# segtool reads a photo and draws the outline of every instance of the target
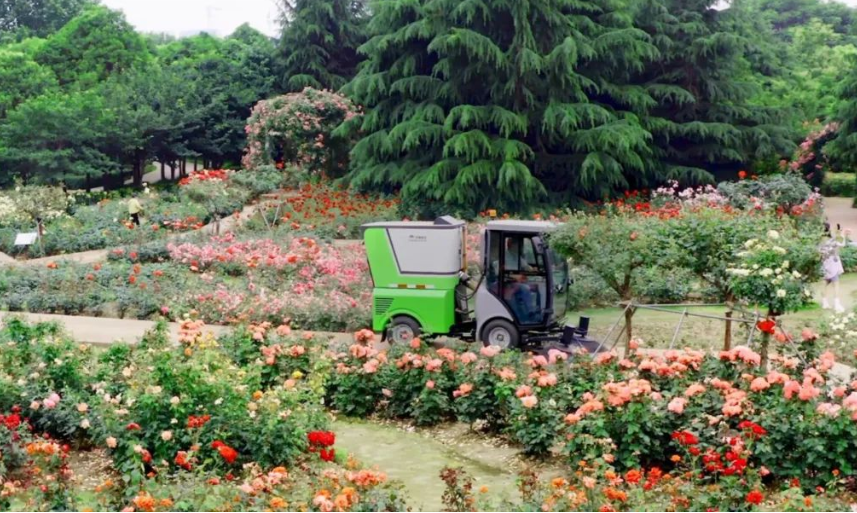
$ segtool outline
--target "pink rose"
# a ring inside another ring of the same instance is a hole
[[[668,411],[678,414],[682,414],[687,403],[687,399],[678,397],[671,400],[668,404]]]
[[[520,398],[523,407],[530,409],[536,406],[538,402],[537,396],[532,395],[528,395]]]

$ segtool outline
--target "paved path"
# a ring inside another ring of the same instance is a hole
[[[56,322],[62,324],[70,335],[78,342],[96,345],[110,345],[116,343],[137,343],[144,334],[155,327],[156,323],[152,321],[104,318],[11,312],[0,312],[0,320],[10,317],[20,317],[31,323],[44,322]],[[352,334],[340,333],[314,332],[320,336],[329,336],[332,340],[349,342],[354,339]],[[204,331],[211,332],[218,336],[229,332],[231,328],[226,326],[206,325]],[[179,323],[171,322],[169,328],[172,341],[178,344]]]
[[[850,229],[852,238],[857,236],[857,209],[852,208],[853,198],[831,197],[824,198],[825,212],[826,217],[832,226],[841,225],[841,229]]]

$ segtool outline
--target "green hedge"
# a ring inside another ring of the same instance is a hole
[[[820,189],[821,194],[826,197],[853,197],[857,196],[857,184],[854,173],[831,173],[827,173],[824,181]]]

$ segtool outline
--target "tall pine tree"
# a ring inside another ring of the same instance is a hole
[[[857,58],[852,58],[850,64],[850,70],[847,77],[842,83],[838,92],[840,101],[840,107],[835,119],[839,124],[837,137],[825,148],[825,152],[831,156],[839,167],[846,169],[852,169],[857,167]]]
[[[638,114],[654,101],[642,88],[612,81],[622,77],[621,69],[641,69],[644,61],[655,57],[656,51],[646,34],[634,28],[622,3],[611,0],[404,0],[374,3],[370,33],[374,36],[361,49],[368,60],[346,90],[368,113],[342,129],[361,130],[364,136],[352,152],[351,182],[362,187],[395,184],[403,186],[404,202],[441,204],[472,211],[490,207],[522,209],[550,193],[561,195],[576,193],[600,194],[615,187],[626,187],[628,175],[642,173],[651,155],[648,132],[641,126]]]
[[[364,42],[365,16],[364,0],[282,0],[282,12],[281,16],[282,34],[281,38],[283,86],[287,91],[299,91],[307,87],[322,89],[338,90],[355,75],[360,59],[356,49]]]
[[[747,43],[732,28],[731,12],[714,9],[718,0],[645,0],[636,5],[638,25],[651,35],[660,52],[660,57],[635,79],[644,85],[658,103],[647,115],[645,125],[653,135],[654,165],[660,167],[666,176],[691,178],[699,182],[710,178],[708,172],[720,169],[736,170],[757,160],[789,155],[794,148],[789,127],[783,125],[781,117],[777,110],[751,105],[752,85],[742,79],[743,54]]]

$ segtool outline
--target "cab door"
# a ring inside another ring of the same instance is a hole
[[[499,299],[512,314],[517,323],[522,326],[536,326],[545,324],[552,309],[552,296],[549,289],[551,280],[547,272],[549,268],[543,246],[537,234],[510,232],[489,232],[486,278],[489,291]]]

